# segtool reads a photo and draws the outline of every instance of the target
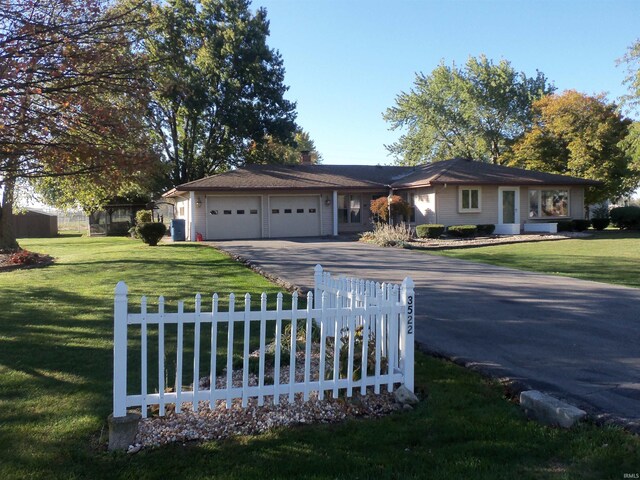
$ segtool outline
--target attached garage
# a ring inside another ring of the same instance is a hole
[[[262,219],[261,196],[206,196],[206,239],[213,240],[262,238]]]
[[[295,196],[269,196],[269,214],[270,238],[287,237],[320,236],[321,232],[320,195],[297,195]]]

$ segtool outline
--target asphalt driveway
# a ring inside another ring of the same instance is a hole
[[[416,341],[431,351],[463,360],[496,377],[507,377],[566,400],[592,413],[640,424],[640,290],[568,278],[544,275],[431,255],[416,251],[380,247],[355,242],[314,239],[256,240],[216,242],[217,247],[245,258],[278,277],[304,288],[313,287],[313,268],[318,262],[329,272],[382,281],[401,282],[405,276],[412,276],[416,285]]]

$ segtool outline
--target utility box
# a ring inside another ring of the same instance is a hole
[[[170,225],[171,233],[171,237],[173,241],[185,241],[186,237],[186,233],[185,220],[183,219],[172,219]]]

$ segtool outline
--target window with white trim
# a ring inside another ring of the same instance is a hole
[[[570,213],[569,210],[569,193],[568,189],[529,189],[529,218],[549,218],[568,217]]]
[[[339,223],[348,224],[357,224],[361,223],[361,203],[362,205],[361,195],[338,195],[338,219]]]
[[[481,187],[459,187],[458,192],[458,213],[468,213],[481,212]]]

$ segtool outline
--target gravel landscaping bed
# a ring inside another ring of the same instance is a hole
[[[306,402],[301,394],[296,394],[293,404],[288,402],[288,395],[280,395],[280,404],[274,405],[272,396],[265,396],[264,405],[259,406],[256,398],[249,399],[247,408],[242,408],[240,399],[233,400],[231,408],[226,409],[226,401],[218,400],[212,409],[207,401],[199,402],[198,411],[194,413],[191,402],[181,404],[182,413],[175,413],[174,405],[168,406],[165,417],[153,416],[141,420],[138,429],[135,444],[129,447],[129,453],[135,453],[143,448],[156,447],[167,443],[196,441],[219,440],[238,435],[255,435],[280,427],[289,427],[303,424],[334,423],[357,417],[376,417],[383,416],[403,408],[395,399],[393,393],[387,392],[387,385],[382,385],[380,394],[374,394],[372,388],[368,389],[366,395],[361,395],[359,389],[354,389],[353,397],[333,399],[327,391],[323,400],[319,400],[317,392],[312,392]],[[298,382],[303,382],[305,355],[303,350],[296,353],[295,377]],[[318,346],[314,345],[311,356],[311,380],[317,380],[319,359]],[[280,384],[286,384],[289,380],[290,370],[288,365],[280,369]],[[234,370],[232,383],[234,387],[242,385],[242,369]],[[217,388],[225,388],[227,381],[225,372],[216,378]],[[199,385],[203,389],[209,389],[209,377],[202,377]],[[248,380],[250,386],[258,385],[258,376],[251,373]],[[265,377],[273,377],[273,367],[265,367]]]

